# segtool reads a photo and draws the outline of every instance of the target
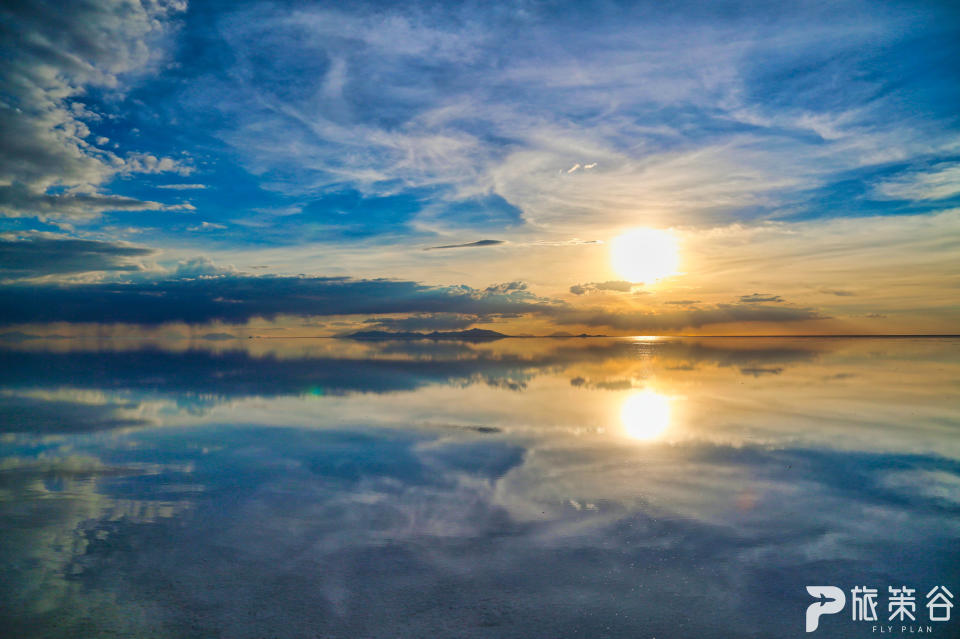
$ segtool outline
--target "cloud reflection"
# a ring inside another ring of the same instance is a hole
[[[419,637],[443,635],[453,626],[461,637],[612,636],[782,637],[783,619],[802,614],[805,583],[955,583],[960,571],[959,414],[949,392],[960,378],[959,340],[659,340],[523,340],[494,345],[339,345],[329,340],[275,352],[190,350],[6,351],[0,381],[0,566],[9,577],[0,587],[0,635],[11,636]],[[783,368],[780,375],[744,376],[743,367]],[[750,627],[718,625],[717,619],[749,620]],[[489,381],[523,379],[522,391]],[[266,600],[285,616],[261,613]],[[626,436],[650,445],[623,445]]]

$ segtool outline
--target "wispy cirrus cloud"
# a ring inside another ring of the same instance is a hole
[[[502,240],[484,239],[476,241],[458,244],[445,245],[429,247],[424,249],[428,251],[433,250],[450,249],[483,247],[500,245],[506,243]]]
[[[960,162],[945,162],[936,165],[926,170],[922,169],[908,172],[902,175],[881,181],[875,185],[875,191],[882,199],[901,200],[940,200],[952,197],[960,194]]]
[[[156,188],[171,190],[202,190],[207,188],[207,185],[203,184],[193,184],[188,183],[184,184],[169,184],[157,185]]]
[[[271,185],[295,197],[348,185],[367,193],[396,193],[405,189],[434,189],[423,215],[409,221],[436,229],[456,228],[457,216],[437,219],[436,212],[470,197],[494,194],[522,211],[524,224],[602,228],[621,224],[627,214],[634,224],[710,224],[722,220],[809,214],[822,199],[816,191],[847,180],[850,172],[918,163],[956,150],[960,137],[942,101],[915,72],[940,73],[928,58],[941,54],[915,48],[914,33],[947,44],[949,28],[938,25],[936,7],[905,15],[893,6],[848,2],[842,19],[809,4],[778,13],[753,4],[748,12],[677,16],[652,6],[590,7],[588,21],[578,12],[492,12],[468,4],[438,14],[416,4],[373,12],[321,6],[292,10],[274,4],[241,9],[220,19],[218,30],[237,61],[229,76],[212,78],[208,89],[193,91],[194,103],[220,112],[225,124],[219,132],[253,173],[279,176]],[[313,85],[292,87],[292,76],[318,78]],[[882,76],[861,72],[887,61],[889,72]],[[835,91],[829,81],[839,76],[847,79],[843,91]],[[917,123],[916,108],[925,113],[922,126],[898,126],[896,122]],[[815,214],[843,215],[841,208]]]

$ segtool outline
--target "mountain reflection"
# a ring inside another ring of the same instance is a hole
[[[668,339],[527,339],[484,344],[253,340],[206,348],[178,343],[38,341],[0,349],[0,563],[7,578],[0,585],[2,636],[228,636],[232,637],[617,636],[802,637],[807,583],[960,586],[960,411],[960,339]],[[829,636],[862,636],[865,629],[838,616],[821,620]]]

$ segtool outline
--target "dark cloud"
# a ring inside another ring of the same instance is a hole
[[[450,249],[465,248],[480,247],[500,245],[505,243],[503,240],[483,239],[476,241],[467,243],[448,245],[437,246],[425,248],[426,251],[435,250]]]
[[[514,379],[521,371],[557,365],[574,354],[554,353],[534,362],[511,358],[498,359],[464,348],[451,353],[444,349],[431,349],[416,345],[391,344],[389,349],[373,350],[368,357],[346,356],[304,356],[288,358],[258,357],[244,351],[212,352],[200,349],[180,352],[158,350],[151,348],[130,352],[105,351],[55,352],[0,350],[0,382],[7,389],[55,388],[64,386],[162,395],[185,394],[204,397],[205,402],[216,403],[215,398],[257,396],[342,395],[357,393],[386,393],[414,390],[428,385],[506,380]]]
[[[530,294],[525,292],[528,290],[528,286],[525,282],[519,281],[512,281],[489,286],[484,290],[488,294]]]
[[[582,324],[635,332],[648,332],[735,322],[786,322],[825,318],[816,309],[783,305],[764,305],[751,301],[658,313],[613,311],[600,308],[578,309],[564,303],[532,294],[524,281],[506,282],[478,290],[464,285],[430,286],[416,282],[384,279],[365,280],[340,277],[251,276],[219,269],[204,257],[181,263],[167,280],[34,285],[12,284],[0,287],[0,324],[47,322],[92,322],[154,325],[167,322],[204,323],[214,321],[242,323],[254,318],[272,319],[281,316],[388,315],[411,314],[413,318],[367,318],[389,330],[431,330],[463,328],[478,319],[511,318],[532,314],[563,325]],[[98,250],[107,257],[92,258],[96,264],[126,257],[125,251],[147,250],[93,243],[79,246]],[[630,282],[603,282],[598,285],[623,291]],[[61,268],[89,268],[81,259],[74,267],[67,258]]]
[[[33,238],[22,240],[0,239],[0,276],[24,277],[96,271],[137,271],[142,267],[130,259],[153,254],[151,249],[91,240],[44,238]]]
[[[781,296],[777,295],[762,294],[758,293],[752,293],[754,294],[740,296],[740,302],[747,303],[780,303],[784,302]]]
[[[633,380],[627,379],[618,379],[594,381],[578,376],[570,380],[570,385],[579,388],[584,388],[602,390],[622,391],[634,388]]]
[[[120,196],[91,193],[48,194],[18,183],[7,186],[0,186],[0,212],[10,216],[18,216],[23,215],[45,217],[85,217],[92,216],[104,211],[133,211],[192,208],[190,205],[176,205],[170,206],[155,202]]]
[[[779,367],[766,368],[758,367],[744,367],[740,368],[740,372],[744,375],[759,377],[767,375],[778,375],[783,372],[783,368]]]
[[[95,404],[30,397],[0,396],[0,433],[29,433],[34,434],[90,432],[100,430],[147,425],[147,420],[123,416],[117,409],[130,408],[132,404],[121,404],[115,403]]]
[[[575,285],[570,287],[570,292],[576,295],[582,295],[588,293],[599,291],[608,291],[625,292],[629,293],[636,284],[628,281],[607,281],[603,282],[593,282]]]
[[[381,279],[360,280],[337,277],[286,277],[225,274],[205,275],[207,269],[201,268],[196,276],[160,281],[31,286],[11,285],[0,288],[0,323],[52,322],[56,321],[155,324],[174,321],[201,323],[215,320],[238,323],[256,317],[273,318],[280,315],[310,316],[395,314],[404,313],[449,313],[469,315],[548,312],[555,303],[530,293],[521,281],[492,286],[482,291],[465,286],[434,287],[414,282]]]
[[[824,288],[819,290],[823,293],[843,297],[848,297],[855,296],[855,292],[845,290],[833,289]]]

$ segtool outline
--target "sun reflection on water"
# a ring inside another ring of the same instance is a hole
[[[652,441],[657,439],[666,432],[670,425],[671,417],[671,409],[669,397],[648,390],[630,395],[623,403],[620,414],[624,430],[627,436],[633,439],[644,441]]]

